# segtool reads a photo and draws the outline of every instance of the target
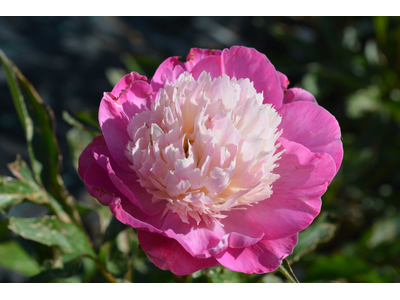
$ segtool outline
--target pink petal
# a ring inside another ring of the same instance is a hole
[[[196,65],[199,61],[209,56],[221,56],[222,51],[220,50],[204,49],[196,48],[192,48],[187,56],[187,65],[191,65],[192,66]]]
[[[234,46],[229,49],[224,49],[222,53],[222,57],[224,69],[222,72],[230,77],[235,77],[238,79],[245,78],[249,78],[249,80],[254,82],[254,86],[258,93],[263,92],[264,99],[264,103],[270,103],[277,109],[282,106],[283,94],[279,77],[274,67],[270,62],[265,55],[252,48],[248,48],[239,46]]]
[[[153,224],[160,226],[161,218],[161,214],[154,216],[149,216],[132,203],[125,197],[121,196],[122,197],[116,197],[110,201],[109,206],[111,211],[116,218],[121,222],[126,225],[130,226],[139,230],[143,230],[151,232],[163,234],[162,230],[156,228]]]
[[[111,181],[108,177],[106,172],[94,161],[89,167],[84,174],[83,178],[85,186],[88,191],[90,195],[97,199],[102,205],[108,206],[110,202],[117,196],[115,195],[120,195],[120,192],[115,187]]]
[[[119,167],[112,158],[106,146],[97,146],[93,148],[93,153],[97,162],[106,172],[111,181],[118,191],[128,198],[132,203],[140,208],[147,214],[151,216],[158,214],[164,210],[165,204],[160,202],[154,203],[152,201],[152,195],[147,192],[139,183],[135,170],[127,171]]]
[[[101,135],[102,136],[95,137],[91,143],[87,146],[81,154],[78,161],[78,173],[83,180],[84,174],[89,167],[95,160],[93,156],[92,151],[93,147],[100,145],[101,145],[105,146],[106,144],[103,136]]]
[[[286,75],[278,71],[276,71],[279,78],[282,90],[285,92],[288,87],[290,83]]]
[[[151,261],[158,267],[164,270],[169,270],[173,273],[179,275],[185,275],[190,274],[202,269],[215,266],[219,264],[213,257],[202,259],[196,258],[192,256],[175,240],[161,235],[140,230],[138,230],[138,237],[141,246]]]
[[[312,94],[305,90],[300,88],[291,88],[285,92],[283,102],[285,104],[293,102],[300,101],[317,102]]]
[[[319,213],[321,206],[321,198],[336,173],[335,163],[330,155],[324,154],[313,153],[303,146],[294,142],[290,142],[283,138],[277,140],[282,144],[277,150],[278,152],[285,150],[279,162],[279,166],[273,172],[281,176],[273,185],[273,193],[270,198],[264,200],[253,206],[239,212],[263,229],[265,234],[263,239],[268,240],[272,240],[284,238],[294,235],[309,226],[313,220]]]
[[[198,80],[199,77],[204,71],[210,74],[212,78],[216,78],[223,75],[224,73],[224,68],[222,64],[222,60],[220,56],[208,56],[197,63],[193,68],[191,72],[194,79]]]
[[[112,93],[104,93],[104,96],[100,104],[99,115],[99,122],[108,147],[115,161],[123,168],[128,170],[130,162],[126,157],[124,153],[130,138],[127,131],[127,128],[130,121],[135,114],[140,112],[151,104],[153,93],[149,84],[143,81],[134,81],[128,89],[124,90],[119,95],[115,95]],[[120,80],[126,80],[124,78]]]
[[[187,68],[185,64],[179,61],[180,56],[175,56],[167,59],[158,67],[152,79],[151,80],[151,86],[154,92],[158,92],[160,88],[164,88],[166,81],[165,75],[162,75],[165,73],[165,69],[169,68],[172,71],[166,71],[168,72],[172,72],[176,66],[180,66],[183,70],[187,71]]]
[[[139,80],[142,81],[148,82],[147,77],[139,74],[135,72],[131,72],[123,77],[115,86],[112,91],[112,93],[116,96],[120,95],[121,92],[126,89],[129,89],[133,83],[134,82]]]
[[[281,109],[277,112],[282,116],[282,121],[277,130],[283,129],[282,137],[303,145],[315,153],[326,153],[332,156],[336,164],[336,171],[338,170],[341,164],[343,156],[343,146],[341,140],[341,136],[339,124],[333,115],[323,108],[315,103],[302,101],[298,101],[283,105]]]
[[[263,240],[252,246],[244,248],[229,248],[223,252],[215,256],[216,260],[224,266],[233,271],[246,273],[248,274],[265,273],[275,271],[281,264],[283,259],[292,253],[298,239],[297,234],[286,238],[275,240]]]
[[[112,212],[118,220],[125,224],[138,229],[153,232],[157,232],[175,240],[193,257],[202,258],[208,258],[227,249],[230,244],[233,247],[240,247],[255,244],[265,236],[260,227],[254,226],[253,222],[243,223],[245,219],[239,216],[235,221],[235,225],[230,222],[226,222],[225,226],[221,227],[218,223],[210,220],[210,225],[207,225],[203,222],[198,225],[193,218],[189,218],[189,224],[183,222],[179,216],[169,211],[165,216],[161,217],[161,213],[154,216],[148,216],[130,202],[124,197],[112,199],[109,206]],[[232,234],[232,230],[237,231]]]

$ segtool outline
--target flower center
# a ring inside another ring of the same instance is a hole
[[[170,210],[179,215],[183,222],[189,223],[189,217],[195,219],[198,225],[202,220],[209,224],[209,218],[217,221],[227,216],[224,212],[234,209],[244,209],[246,205],[255,204],[270,197],[272,193],[272,183],[278,179],[279,175],[272,173],[282,153],[275,153],[278,146],[276,141],[283,131],[277,132],[277,128],[282,119],[270,104],[263,104],[263,95],[257,92],[249,79],[230,78],[226,75],[213,79],[204,71],[196,81],[189,72],[183,72],[175,83],[167,83],[164,88],[159,90],[156,101],[152,103],[151,110],[146,109],[133,117],[127,128],[130,138],[125,154],[132,163],[131,167],[136,173],[141,186],[153,195],[153,201],[166,201],[165,213]]]

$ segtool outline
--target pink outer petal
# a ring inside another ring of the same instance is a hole
[[[152,79],[151,80],[151,86],[154,92],[158,92],[160,88],[164,88],[166,82],[165,81],[165,75],[163,75],[166,71],[166,69],[171,69],[167,72],[172,72],[176,66],[180,66],[183,70],[188,71],[192,69],[188,70],[185,64],[179,61],[180,56],[175,56],[167,59],[158,67]]]
[[[282,121],[277,130],[283,129],[282,137],[303,145],[315,153],[328,153],[334,159],[336,166],[336,171],[338,170],[341,164],[343,156],[343,146],[341,140],[340,128],[336,119],[326,110],[315,103],[302,101],[298,101],[283,105],[277,112],[282,116]]]
[[[328,185],[336,173],[335,163],[330,155],[324,154],[313,153],[303,146],[294,142],[290,142],[283,138],[277,140],[282,144],[277,150],[278,152],[285,150],[280,160],[278,161],[279,165],[273,172],[281,176],[273,185],[273,193],[270,198],[264,200],[253,206],[239,212],[263,229],[265,234],[263,240],[272,240],[284,238],[294,235],[309,226],[313,220],[319,213],[321,206],[321,197],[326,190]],[[228,212],[227,220],[230,217]]]
[[[286,91],[284,96],[283,103],[285,104],[293,102],[300,101],[317,102],[312,94],[305,90],[300,88],[292,88]]]
[[[263,92],[264,99],[264,103],[270,103],[277,109],[282,106],[283,94],[279,77],[274,67],[265,55],[252,48],[248,48],[240,46],[234,46],[229,49],[224,49],[222,53],[222,57],[224,68],[225,68],[224,73],[228,75],[230,78],[235,77],[238,79],[245,78],[249,78],[250,81],[254,82],[254,86],[258,93]]]
[[[195,258],[188,253],[176,240],[157,234],[144,231],[138,229],[138,237],[141,246],[151,261],[158,267],[164,270],[169,270],[175,274],[180,275],[185,275],[190,274],[202,269],[215,266],[220,264],[213,257],[204,259]]]
[[[222,58],[219,56],[210,56],[203,59],[193,67],[192,72],[193,77],[196,81],[204,70],[205,71],[210,74],[211,78],[216,78],[223,75],[224,73],[224,67],[222,63]]]
[[[113,157],[120,167],[129,170],[129,161],[124,154],[127,144],[130,139],[127,131],[127,127],[130,121],[135,114],[140,112],[146,108],[150,107],[153,96],[153,90],[147,82],[141,80],[132,82],[130,86],[118,95],[114,95],[113,93],[104,93],[104,96],[100,104],[99,115],[99,122],[108,147]],[[116,90],[128,80],[126,77],[131,78],[129,73],[122,79],[123,83],[118,83]]]
[[[86,188],[91,196],[95,197],[102,205],[108,206],[111,200],[115,198],[116,195],[119,195],[119,191],[117,190],[104,171],[96,162],[93,162],[85,172],[83,178]]]
[[[148,193],[144,188],[143,189],[138,181],[137,183],[138,178],[134,170],[126,171],[118,166],[113,159],[110,154],[107,147],[99,145],[93,148],[92,152],[98,164],[107,172],[104,176],[108,176],[118,191],[128,198],[133,204],[137,206],[150,216],[158,214],[164,210],[165,206],[162,202],[152,203],[152,195]]]
[[[225,251],[215,256],[218,262],[230,270],[250,274],[271,272],[277,269],[281,264],[283,259],[292,253],[298,239],[297,234],[286,238],[275,240],[261,241],[256,244],[249,247],[236,249],[229,248]]]
[[[141,230],[159,233],[170,238],[174,239],[192,256],[199,258],[208,258],[224,250],[229,246],[236,247],[240,247],[255,244],[263,238],[263,233],[260,228],[255,228],[251,232],[250,224],[242,223],[245,219],[241,218],[237,221],[242,224],[243,229],[237,228],[238,233],[234,233],[227,231],[232,227],[229,223],[225,228],[210,220],[211,224],[208,226],[203,223],[197,224],[192,218],[189,224],[183,223],[180,217],[170,211],[162,218],[162,213],[151,217],[145,214],[131,203],[125,197],[113,199],[110,203],[110,208],[112,212],[122,223]]]
[[[97,199],[104,205],[109,205],[112,212],[121,222],[135,228],[161,233],[178,241],[190,253],[194,256],[205,258],[225,250],[228,246],[235,247],[242,247],[254,244],[263,238],[264,234],[262,229],[253,223],[248,221],[241,215],[236,216],[234,220],[225,221],[224,227],[211,221],[210,227],[203,225],[198,226],[192,219],[190,224],[183,223],[179,217],[170,212],[162,218],[161,208],[165,208],[165,202],[151,203],[150,195],[136,183],[130,173],[120,168],[109,155],[105,143],[104,138],[101,136],[94,139],[84,151],[80,159],[80,173],[90,194]],[[89,161],[90,165],[84,164]]]
[[[112,91],[113,95],[118,96],[123,90],[128,89],[131,87],[132,83],[139,80],[142,81],[148,82],[147,77],[139,74],[135,72],[131,72],[123,77],[115,86]]]
[[[192,48],[187,56],[187,65],[191,65],[192,67],[198,63],[201,60],[209,56],[221,56],[222,52],[221,50],[208,49]]]
[[[92,151],[93,147],[100,145],[101,145],[105,146],[106,144],[103,136],[101,135],[102,136],[95,137],[92,141],[84,150],[81,154],[78,160],[78,173],[83,180],[84,174],[89,167],[95,160],[93,156]]]
[[[290,83],[286,75],[278,71],[277,70],[277,74],[279,78],[282,90],[285,92],[288,87]]]
[[[187,57],[187,62],[184,63],[179,61],[179,57],[177,56],[168,58],[160,65],[156,71],[154,76],[151,80],[151,84],[153,91],[157,92],[159,89],[164,87],[168,78],[171,82],[171,78],[172,79],[176,80],[183,71],[191,72],[194,66],[198,63],[203,59],[212,56],[220,56],[222,52],[221,50],[212,50],[206,49],[192,48],[189,53]],[[178,72],[174,72],[176,68],[182,69]]]

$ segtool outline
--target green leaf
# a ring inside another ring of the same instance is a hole
[[[66,136],[72,161],[76,171],[78,170],[78,161],[81,154],[86,147],[93,139],[93,135],[85,131],[76,128],[72,128],[67,132]]]
[[[104,241],[110,241],[115,239],[120,232],[127,228],[127,226],[118,220],[113,216],[106,230]]]
[[[13,241],[8,241],[0,243],[0,265],[2,268],[10,270],[24,275],[29,277],[39,273],[40,271],[40,267],[38,263],[32,257],[28,255],[25,251],[17,242]]]
[[[4,214],[8,213],[15,205],[25,200],[38,204],[44,204],[63,221],[69,221],[70,219],[62,207],[52,195],[47,193],[44,188],[39,186],[36,182],[31,171],[25,162],[17,154],[17,158],[15,162],[8,164],[10,170],[19,180],[7,177],[0,178],[0,211]]]
[[[50,203],[44,192],[38,187],[34,187],[25,182],[8,177],[0,177],[0,213],[7,214],[16,204],[20,203],[24,200],[28,200],[35,203],[40,204]]]
[[[31,185],[34,187],[38,187],[38,185],[35,180],[31,171],[25,162],[21,158],[19,154],[17,154],[17,156],[16,161],[7,165],[12,174],[22,181]]]
[[[80,277],[76,277],[74,275],[78,274],[82,266],[82,257],[77,257],[73,259],[66,261],[57,261],[57,265],[54,265],[51,261],[48,268],[35,276],[31,277],[28,282],[33,283],[59,282],[81,282]],[[60,279],[70,278],[75,277],[71,281],[65,281]]]
[[[101,132],[94,130],[92,130],[86,127],[80,122],[69,114],[67,111],[63,111],[63,120],[72,126],[81,131],[83,131],[91,135],[92,138],[95,137],[102,134],[101,133]]]
[[[390,278],[376,270],[372,265],[361,259],[354,256],[350,257],[339,253],[328,256],[323,256],[321,255],[315,258],[313,262],[307,269],[306,277],[308,281],[334,281],[365,282],[391,282]]]
[[[279,271],[288,279],[292,282],[295,283],[299,283],[299,282],[292,270],[290,265],[287,259],[285,258],[282,262],[281,266],[279,267]]]
[[[289,261],[294,262],[298,261],[301,256],[312,251],[316,248],[318,244],[326,242],[330,240],[334,235],[337,225],[329,221],[328,215],[324,212],[313,224],[303,231],[299,233],[298,242],[292,254],[288,257]]]
[[[74,224],[69,223],[65,223],[53,216],[44,216],[46,217],[38,218],[24,219],[11,217],[9,220],[9,229],[26,239],[32,240],[49,246],[57,246],[66,253],[70,253],[76,256],[86,254],[94,257],[95,254],[84,232],[79,227]]]
[[[232,271],[228,269],[221,266],[219,266],[214,268],[210,268],[207,273],[207,277],[209,278],[210,282],[217,283],[238,283],[242,282],[240,273]]]
[[[370,248],[376,247],[382,244],[387,246],[391,246],[395,242],[399,240],[400,234],[400,214],[395,214],[397,215],[387,217],[383,217],[383,218],[375,222],[372,227],[371,234],[367,242],[367,246]]]
[[[80,218],[76,211],[74,199],[68,194],[60,175],[60,169],[62,157],[60,153],[55,134],[55,121],[54,114],[50,107],[45,104],[34,88],[7,56],[0,50],[0,61],[5,71],[7,80],[12,97],[27,140],[29,154],[33,173],[37,183],[42,186],[60,202],[66,212],[78,223],[80,223]]]
[[[75,113],[74,112],[74,117],[77,119],[90,125],[97,129],[99,131],[101,131],[98,120],[98,110],[97,108],[95,109],[88,109],[79,111]]]

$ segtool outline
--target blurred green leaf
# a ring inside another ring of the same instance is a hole
[[[2,268],[17,272],[29,277],[39,273],[40,271],[40,267],[36,260],[31,257],[17,242],[11,240],[4,242],[0,243],[0,265]]]
[[[299,283],[299,282],[294,273],[289,263],[289,262],[286,258],[284,259],[283,259],[282,263],[279,268],[279,271],[288,279],[292,282],[295,283]]]
[[[386,276],[379,273],[374,267],[358,257],[348,257],[341,254],[335,254],[328,256],[318,256],[307,270],[307,281],[324,281],[326,280],[331,281],[366,282],[392,282],[392,280]]]
[[[269,273],[264,276],[263,276],[261,281],[264,283],[283,283],[284,281],[279,277],[272,273]]]
[[[17,67],[8,59],[4,53],[0,50],[0,60],[5,71],[7,80],[15,106],[27,140],[29,154],[34,175],[37,182],[42,185],[60,202],[64,209],[76,222],[80,223],[80,218],[76,211],[74,199],[68,194],[60,175],[60,169],[62,157],[60,153],[55,134],[55,121],[54,114],[51,108],[45,104],[29,81],[25,78]]]
[[[112,217],[106,231],[104,239],[105,242],[108,241],[114,240],[120,232],[128,228],[128,227],[113,216]]]
[[[373,226],[372,225],[372,230],[371,235],[367,242],[367,246],[371,248],[377,247],[378,245],[385,244],[390,244],[398,240],[400,236],[400,214],[396,214],[396,215],[383,218],[375,222]]]
[[[99,260],[106,268],[107,272],[109,272],[115,276],[119,278],[123,277],[127,273],[129,269],[129,258],[125,254],[120,251],[116,245],[115,239],[114,241],[110,241],[103,244],[100,249],[99,254]]]
[[[387,36],[388,27],[389,23],[389,17],[387,16],[374,16],[373,18],[376,36],[379,43],[382,45],[386,42]]]
[[[75,278],[71,281],[59,280],[62,278],[70,278],[78,273],[82,267],[82,257],[77,257],[67,261],[58,261],[58,265],[49,265],[54,268],[48,268],[35,276],[31,277],[28,282],[33,283],[59,282],[81,282],[80,278]]]
[[[73,165],[74,165],[76,172],[78,169],[78,164],[79,158],[83,151],[87,146],[93,139],[93,135],[85,131],[81,130],[77,128],[72,128],[67,132],[66,136]]]
[[[75,225],[70,223],[65,223],[53,216],[49,217],[45,216],[46,217],[38,218],[25,219],[10,217],[8,226],[12,231],[26,239],[32,240],[49,246],[58,246],[66,253],[70,253],[76,256],[86,254],[94,257],[95,255],[92,248],[83,231]]]
[[[111,68],[107,68],[105,72],[107,78],[111,86],[115,86],[123,76],[130,72],[128,72],[124,70],[110,67]]]
[[[144,70],[141,67],[136,59],[131,55],[127,53],[125,53],[122,58],[123,63],[125,64],[126,68],[130,72],[134,71],[141,75],[147,76]],[[127,73],[128,73],[127,71],[124,75]]]
[[[101,133],[101,132],[94,130],[92,130],[86,127],[80,122],[72,116],[66,111],[63,111],[63,120],[72,126],[73,126],[77,129],[85,133],[90,134],[92,138],[97,136],[102,134]]]
[[[381,98],[379,87],[372,85],[365,89],[360,89],[355,93],[351,95],[346,102],[346,111],[347,115],[351,118],[358,118],[362,117],[365,113],[377,111],[381,106],[381,101],[380,96]]]
[[[99,131],[101,131],[98,120],[98,109],[85,109],[87,110],[82,110],[75,113],[73,115],[75,118],[92,126]]]
[[[323,243],[328,241],[332,238],[337,227],[337,224],[329,222],[327,213],[323,213],[316,221],[306,229],[299,233],[298,242],[292,254],[288,258],[290,262],[294,262],[298,261],[301,256],[305,254],[314,250],[318,244]]]
[[[209,278],[210,282],[217,283],[238,283],[242,282],[241,279],[241,274],[237,272],[232,271],[224,267],[220,266],[214,268],[210,268],[207,273],[207,277]]]

